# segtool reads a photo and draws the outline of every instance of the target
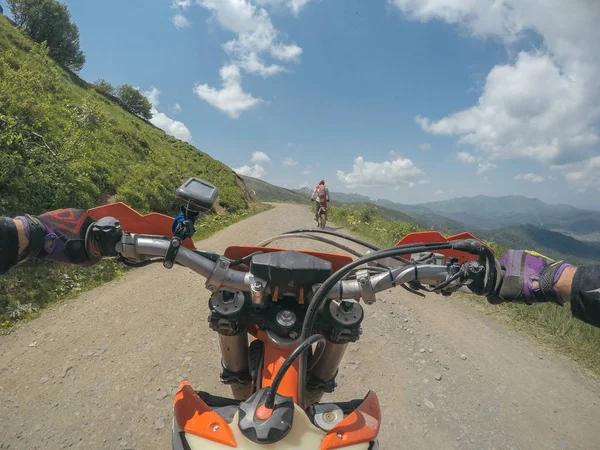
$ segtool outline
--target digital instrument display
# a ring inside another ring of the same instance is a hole
[[[214,205],[218,196],[218,189],[213,185],[203,180],[196,178],[190,178],[178,188],[176,194],[178,199],[190,210],[202,212],[209,211]]]

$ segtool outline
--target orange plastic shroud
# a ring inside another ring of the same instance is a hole
[[[174,400],[174,413],[177,423],[182,431],[231,447],[237,447],[233,433],[228,423],[205,403],[196,393],[186,380],[181,382]]]
[[[321,450],[330,450],[367,442],[375,440],[379,432],[381,421],[381,412],[379,402],[377,396],[374,391],[369,391],[359,407],[328,431],[321,445]]]
[[[428,231],[424,232],[416,232],[410,233],[403,237],[396,245],[397,246],[408,244],[423,243],[438,243],[468,239],[474,239],[484,244],[484,242],[467,232],[460,233],[446,238],[438,232],[434,231]],[[451,249],[446,250],[434,250],[435,253],[443,254],[446,258],[451,257],[457,258],[459,263],[463,263],[467,261],[477,260],[478,257],[469,253]],[[410,259],[411,255],[401,255],[405,258]]]
[[[153,213],[142,215],[127,205],[121,202],[117,202],[88,210],[88,212],[94,220],[98,220],[103,217],[111,216],[119,220],[122,229],[127,232],[131,233],[157,235],[172,237],[173,235],[171,230],[174,219],[169,216],[157,213]],[[187,248],[192,250],[196,249],[191,237],[183,241],[182,245]]]
[[[262,330],[258,332],[258,338],[264,342],[264,356],[262,372],[262,381],[261,388],[271,386],[276,374],[282,365],[295,348],[285,348],[274,345],[267,337],[265,333]],[[287,371],[282,379],[277,392],[281,395],[291,397],[296,404],[298,403],[299,369],[299,363],[297,358],[292,365]]]

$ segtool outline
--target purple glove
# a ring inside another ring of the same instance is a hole
[[[46,213],[36,217],[32,216],[22,216],[16,217],[24,224],[26,237],[30,240],[27,253],[24,257],[38,257],[62,263],[71,263],[89,267],[97,262],[104,256],[116,256],[115,245],[122,235],[119,222],[112,218],[103,218],[96,223],[87,211],[69,208]]]
[[[498,260],[504,270],[503,278],[498,291],[487,299],[492,305],[504,302],[515,302],[531,304],[551,301],[562,305],[563,302],[555,285],[564,271],[570,265],[562,261],[555,261],[536,252],[527,250],[518,250],[510,249]]]

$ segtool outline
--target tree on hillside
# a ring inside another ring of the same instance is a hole
[[[95,90],[102,94],[109,96],[115,96],[115,90],[113,86],[107,81],[103,79],[99,79],[94,82],[94,86]]]
[[[129,85],[121,85],[117,90],[117,96],[122,107],[133,114],[145,119],[148,120],[152,118],[151,105],[147,98],[137,89]]]
[[[46,42],[49,49],[49,55],[60,64],[75,72],[80,71],[85,63],[85,55],[80,47],[80,41],[78,28],[76,24],[71,22],[70,13],[65,5],[55,0],[6,0],[13,14],[15,22],[25,30],[33,40],[39,43]]]

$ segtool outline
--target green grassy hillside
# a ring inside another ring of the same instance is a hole
[[[201,237],[249,213],[254,201],[246,190],[243,181],[231,169],[190,145],[171,137],[149,123],[125,111],[111,99],[99,94],[87,83],[59,66],[48,56],[46,48],[33,42],[7,18],[0,16],[0,216],[13,216],[19,213],[37,214],[62,207],[88,208],[109,202],[122,201],[143,213],[154,211],[170,214],[176,213],[175,190],[187,177],[197,176],[214,183],[219,189],[218,215],[207,216],[198,225]],[[0,278],[0,323],[9,324],[52,300],[70,295],[116,276],[124,270],[112,261],[105,261],[91,269],[36,262],[14,268],[9,274]]]
[[[220,205],[229,212],[243,211],[248,208],[249,199],[243,188],[243,183],[231,169],[188,144],[171,137],[149,123],[125,111],[115,103],[98,93],[89,85],[75,75],[62,69],[49,58],[45,49],[29,40],[24,33],[4,17],[0,17],[0,149],[0,215],[12,215],[20,211],[38,213],[59,207],[72,206],[87,208],[104,202],[108,199],[126,202],[140,211],[174,212],[174,190],[188,176],[200,176],[217,185],[220,191]]]

